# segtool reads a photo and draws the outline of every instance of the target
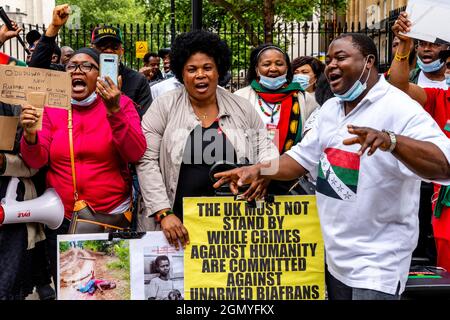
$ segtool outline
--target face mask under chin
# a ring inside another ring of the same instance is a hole
[[[72,98],[71,100],[71,104],[78,106],[88,106],[90,105],[96,100],[97,96],[96,92],[94,91],[93,93],[86,98],[80,101],[76,100]]]
[[[444,66],[444,62],[441,62],[440,59],[438,59],[434,61],[429,63],[424,63],[418,56],[417,59],[417,64],[422,71],[427,72],[434,72],[438,71]]]
[[[361,82],[361,78],[363,77],[365,69],[367,65],[370,54],[367,58],[366,62],[359,78],[352,86],[352,87],[345,92],[346,93],[340,94],[334,93],[335,96],[344,101],[349,102],[356,100],[366,89],[367,87],[367,82],[370,76],[371,69],[370,68],[366,79],[364,83]]]
[[[260,85],[261,85],[267,89],[272,90],[276,90],[280,88],[287,82],[286,75],[287,74],[285,74],[275,78],[267,77],[262,75],[258,76],[260,77],[259,81]]]

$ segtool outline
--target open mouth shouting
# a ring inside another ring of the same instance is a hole
[[[341,85],[342,75],[338,72],[332,72],[328,74],[328,78],[330,86],[333,92],[337,92],[339,91],[340,83]]]
[[[195,87],[196,91],[199,93],[203,93],[207,92],[208,88],[209,88],[209,84],[206,82],[198,82],[200,83],[196,83],[194,87]]]
[[[424,54],[421,59],[423,63],[427,63],[427,64],[432,62],[436,59],[433,59],[433,56],[430,54]]]
[[[86,89],[87,91],[87,85],[84,79],[77,77],[73,77],[72,80],[72,92],[78,94],[83,93]]]

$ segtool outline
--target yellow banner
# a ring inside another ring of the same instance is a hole
[[[259,208],[251,208],[245,201],[234,201],[233,197],[218,197],[184,198],[184,224],[189,231],[190,243],[186,248],[184,257],[185,275],[184,289],[186,299],[199,300],[319,300],[325,298],[324,269],[324,252],[315,196],[276,196],[273,204],[265,203]]]

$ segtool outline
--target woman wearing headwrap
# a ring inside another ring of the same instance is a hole
[[[256,48],[251,52],[250,59],[250,65],[247,74],[247,81],[249,85],[235,92],[235,94],[245,98],[251,102],[263,121],[273,141],[277,146],[281,155],[288,150],[303,138],[303,132],[306,121],[310,115],[318,106],[313,97],[302,89],[299,83],[292,82],[293,74],[290,63],[289,56],[280,48],[272,44],[265,44]],[[291,181],[289,182],[272,182],[268,192],[278,194],[286,194],[297,181]]]

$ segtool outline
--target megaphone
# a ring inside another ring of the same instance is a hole
[[[39,197],[31,200],[23,201],[16,201],[16,192],[19,181],[18,178],[13,177],[8,185],[5,197],[2,199],[0,207],[0,225],[7,224],[37,222],[45,224],[51,229],[54,230],[58,228],[62,223],[64,218],[64,207],[60,198],[53,188],[49,188]]]

